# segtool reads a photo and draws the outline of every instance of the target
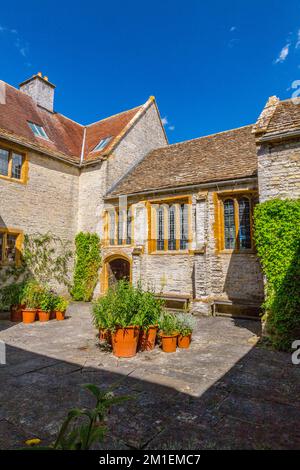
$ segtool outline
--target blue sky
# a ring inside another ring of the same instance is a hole
[[[84,124],[92,122],[142,103],[151,95],[155,94],[170,142],[185,140],[254,122],[269,96],[275,94],[282,99],[291,97],[293,81],[300,80],[300,1],[254,0],[250,2],[228,0],[224,1],[176,0],[104,1],[22,1],[16,0],[2,5],[0,17],[0,78],[14,86],[40,70],[57,86],[55,100],[56,110]]]

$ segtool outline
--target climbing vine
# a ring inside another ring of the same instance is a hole
[[[16,282],[24,279],[33,278],[42,284],[56,282],[70,288],[69,269],[69,265],[73,255],[69,242],[63,240],[49,232],[44,234],[38,233],[30,235],[25,235],[23,249],[21,255],[21,261],[20,266],[10,265],[3,267],[0,272],[0,285]]]
[[[272,343],[277,349],[287,350],[291,348],[291,344],[294,339],[300,339],[300,200],[279,200],[275,199],[256,206],[254,215],[255,225],[255,241],[257,250],[266,279],[266,299],[264,305],[267,332]]]
[[[95,233],[86,233],[80,232],[75,239],[76,250],[75,257],[74,280],[72,289],[71,290],[71,294],[74,300],[79,301],[91,301],[95,287],[97,283],[99,269],[101,265],[100,242],[99,236]]]

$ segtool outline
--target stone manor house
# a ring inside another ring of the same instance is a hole
[[[300,196],[300,106],[291,100],[281,101],[275,97],[270,98],[255,124],[175,144],[169,146],[154,97],[150,97],[145,104],[86,126],[75,122],[54,110],[54,85],[39,73],[20,84],[19,90],[0,80],[0,264],[19,263],[24,234],[52,232],[64,240],[72,241],[79,231],[97,232],[101,237],[103,261],[95,296],[105,292],[110,284],[121,278],[153,288],[173,306],[189,305],[193,311],[205,314],[215,312],[256,314],[263,298],[263,278],[253,242],[253,226],[252,217],[254,205],[271,198],[295,198]]]

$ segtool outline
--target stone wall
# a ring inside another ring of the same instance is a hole
[[[65,240],[73,240],[77,227],[78,169],[72,166],[30,151],[28,167],[28,184],[22,184],[0,179],[0,226],[13,228],[22,230],[26,233],[30,234],[38,232],[44,233],[50,231]]]
[[[167,145],[165,134],[162,127],[155,103],[153,101],[141,117],[137,121],[127,134],[120,142],[109,158],[107,169],[107,176],[106,180],[107,186],[107,190],[116,185],[122,177],[123,177],[140,161],[152,150]]]
[[[274,198],[300,198],[300,142],[291,141],[280,144],[262,144],[258,149],[258,170],[259,196],[260,202]]]
[[[154,102],[150,106],[120,142],[106,162],[83,168],[80,175],[79,192],[78,227],[78,231],[97,231],[103,237],[103,220],[104,204],[103,197],[108,190],[113,186],[136,164],[145,157],[148,152],[153,149],[167,144],[166,140]]]
[[[151,287],[160,292],[179,294],[188,294],[194,298],[193,306],[195,310],[205,314],[210,313],[210,305],[213,300],[227,300],[238,303],[260,304],[263,299],[263,278],[258,260],[255,253],[226,253],[218,250],[214,229],[215,213],[214,194],[223,190],[230,191],[243,190],[247,191],[257,189],[257,184],[254,179],[253,183],[229,186],[222,188],[214,188],[201,193],[193,194],[192,223],[193,234],[189,252],[166,254],[148,254],[146,242],[143,248],[143,253],[138,256],[133,256],[132,272],[132,278],[135,283],[141,279],[144,288]],[[173,195],[167,194],[166,199]],[[114,251],[119,249],[115,246]]]

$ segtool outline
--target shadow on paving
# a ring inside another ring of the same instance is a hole
[[[168,378],[163,375],[163,365],[156,372],[146,365],[149,357],[157,352],[143,353],[145,368],[141,370],[141,364],[134,361],[122,361],[122,372],[99,362],[96,367],[42,355],[7,344],[7,365],[0,367],[1,388],[0,393],[0,448],[17,448],[23,445],[26,438],[39,437],[46,443],[52,442],[62,421],[70,408],[88,406],[94,403],[88,392],[81,388],[82,384],[93,383],[105,388],[119,382],[115,393],[119,395],[131,395],[133,399],[114,407],[109,415],[107,435],[104,448],[167,449],[295,449],[300,447],[300,398],[299,394],[300,368],[291,364],[289,356],[254,347],[216,380],[209,375],[211,356],[203,357],[198,369],[185,367],[181,373],[179,381],[175,371],[168,370]],[[216,352],[219,363],[226,364],[226,352],[219,348]],[[195,352],[187,350],[184,357]],[[216,360],[210,366],[217,368]]]

